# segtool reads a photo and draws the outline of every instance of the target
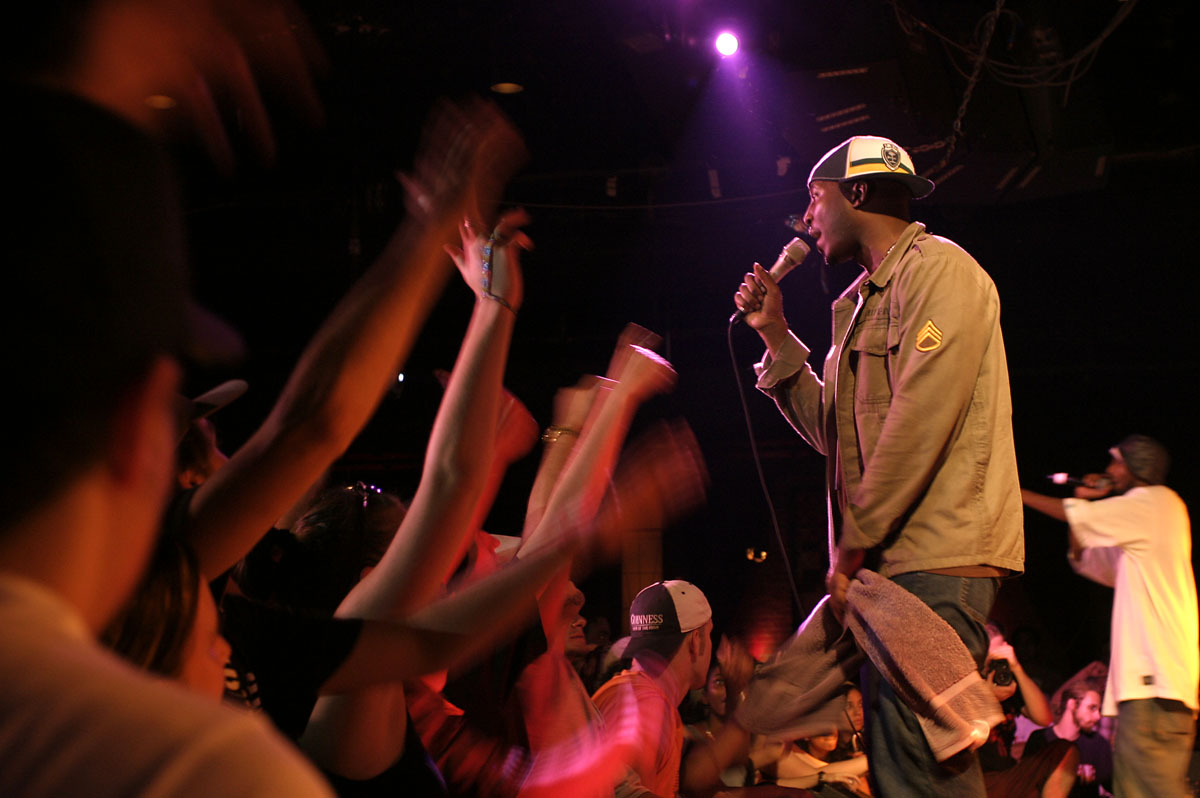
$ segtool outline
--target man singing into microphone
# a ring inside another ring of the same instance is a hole
[[[1118,717],[1114,754],[1114,785],[1117,798],[1156,798],[1182,795],[1194,742],[1200,663],[1196,582],[1191,563],[1192,532],[1187,509],[1180,496],[1164,484],[1171,459],[1164,445],[1144,435],[1130,435],[1109,450],[1111,460],[1104,474],[1087,475],[1073,498],[1061,499],[1023,489],[1022,500],[1030,508],[1068,523],[1071,564],[1079,574],[1114,588],[1111,628],[1111,656],[1102,714]]]
[[[929,195],[934,184],[915,174],[910,156],[890,139],[857,135],[825,154],[809,175],[810,204],[802,220],[828,265],[854,259],[864,271],[833,304],[833,341],[820,377],[808,363],[810,351],[787,327],[778,285],[758,263],[740,286],[734,301],[768,349],[757,369],[759,389],[771,396],[792,425],[810,445],[826,455],[831,564],[827,584],[835,613],[843,613],[847,588],[860,566],[872,567],[923,600],[956,631],[981,667],[989,646],[984,624],[1002,577],[1023,570],[1023,522],[1012,433],[1009,382],[999,318],[999,302],[993,282],[969,254],[949,240],[928,234],[922,224],[909,222],[909,201]],[[872,668],[866,685],[870,770],[876,796],[984,796],[980,767],[969,751],[939,765],[924,739],[914,716]]]

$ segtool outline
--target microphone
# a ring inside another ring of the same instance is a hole
[[[795,237],[782,248],[780,255],[768,271],[772,278],[778,282],[796,266],[806,258],[810,251],[810,246],[799,237]],[[736,324],[742,320],[746,314],[739,309],[730,317],[729,324]]]
[[[1072,476],[1064,472],[1059,472],[1047,475],[1047,479],[1057,485],[1068,485],[1090,487],[1099,490],[1104,490],[1112,486],[1112,481],[1107,477],[1102,477],[1096,481],[1095,485],[1089,485],[1081,478]]]

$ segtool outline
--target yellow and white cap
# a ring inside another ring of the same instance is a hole
[[[910,189],[914,199],[924,198],[934,190],[934,182],[916,174],[911,157],[904,149],[888,138],[863,135],[851,137],[825,154],[811,170],[808,180],[809,185],[816,179],[843,182],[869,178],[888,178],[900,181]]]

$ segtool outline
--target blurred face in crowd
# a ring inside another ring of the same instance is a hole
[[[694,631],[696,651],[693,672],[693,681],[688,689],[698,689],[704,686],[706,682],[712,654],[711,635],[713,624],[711,618],[701,627]]]
[[[203,451],[197,452],[197,461],[182,469],[176,476],[180,488],[187,489],[197,487],[202,484],[228,462],[228,457],[218,446],[215,427],[208,419],[199,419],[192,422],[187,434],[189,441]]]
[[[585,633],[586,621],[581,614],[581,610],[585,602],[585,596],[573,582],[568,581],[562,612],[562,621],[565,631],[565,652],[568,657],[584,657],[588,652],[588,644]]]
[[[807,748],[809,753],[816,758],[824,760],[831,754],[836,747],[838,738],[836,730],[831,730],[823,735],[815,735],[807,739]]]
[[[1081,700],[1075,702],[1071,713],[1075,724],[1081,731],[1089,733],[1094,731],[1101,717],[1101,696],[1095,691],[1088,691]]]
[[[723,675],[719,667],[711,669],[705,686],[705,699],[713,715],[723,718],[726,713],[726,688]]]
[[[857,689],[852,689],[847,692],[846,699],[846,713],[851,724],[856,731],[863,729],[864,723],[863,701],[861,692]]]
[[[1124,493],[1133,487],[1134,478],[1132,473],[1123,459],[1114,456],[1106,469],[1105,473],[1113,483],[1113,494],[1119,494]]]

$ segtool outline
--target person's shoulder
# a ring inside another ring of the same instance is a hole
[[[1026,741],[1024,751],[1026,755],[1034,753],[1048,745],[1056,738],[1053,734],[1052,727],[1045,727],[1036,729],[1030,733]]]
[[[928,230],[922,229],[913,239],[911,248],[915,253],[927,258],[940,257],[949,259],[962,264],[970,264],[978,267],[978,263],[965,249],[954,241],[946,237],[928,232]]]
[[[98,796],[154,793],[186,796],[227,794],[320,796],[329,794],[314,769],[258,716],[238,711],[129,666],[90,642],[59,639],[43,646],[32,645],[18,656],[7,650],[0,661],[7,688],[0,702],[0,739],[7,739],[0,754],[6,762],[5,775],[0,781],[0,794],[20,794],[36,770],[47,795],[89,794]]]
[[[1090,732],[1081,732],[1079,737],[1076,742],[1082,748],[1086,747],[1098,750],[1111,749],[1111,743],[1100,733],[1096,731]]]
[[[1129,511],[1153,512],[1163,517],[1170,515],[1181,515],[1186,522],[1187,516],[1186,505],[1180,496],[1172,489],[1165,485],[1139,485],[1131,488],[1124,493],[1096,500],[1091,504],[1108,508],[1125,508]]]
[[[949,238],[922,231],[914,238],[907,256],[902,259],[898,267],[897,274],[903,282],[922,281],[946,282],[949,286],[948,278],[953,277],[957,283],[976,286],[990,293],[995,291],[993,280],[984,268],[965,249]]]
[[[642,710],[648,705],[656,702],[675,710],[669,704],[664,693],[655,683],[653,679],[642,671],[626,670],[614,676],[597,690],[592,697],[593,701],[602,712],[613,711],[627,701],[632,709]]]
[[[1186,506],[1181,497],[1171,488],[1165,485],[1150,485],[1132,488],[1126,495],[1132,495],[1143,496],[1150,500],[1172,505]]]
[[[144,750],[139,753],[147,762],[161,762],[161,772],[154,775],[154,785],[167,781],[170,795],[214,795],[223,794],[256,795],[323,796],[331,794],[321,775],[258,713],[234,708],[166,681],[131,679],[126,683],[127,697],[122,706],[132,707],[124,717],[117,711],[119,722],[142,734]]]

